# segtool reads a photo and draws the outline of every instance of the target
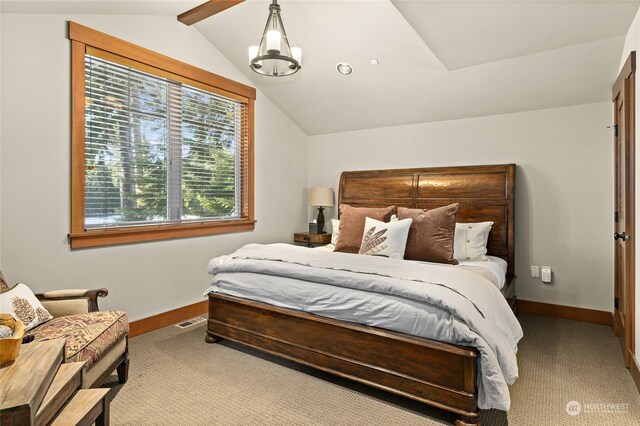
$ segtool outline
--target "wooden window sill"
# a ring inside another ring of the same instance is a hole
[[[92,229],[79,233],[68,234],[72,249],[132,243],[138,242],[163,240],[179,238],[248,231],[252,231],[255,227],[255,220],[240,220],[234,221],[175,225],[171,224],[103,229]]]

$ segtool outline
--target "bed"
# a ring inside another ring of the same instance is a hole
[[[237,296],[211,292],[209,297],[209,313],[206,342],[213,343],[225,338],[273,354],[425,403],[458,414],[457,425],[477,424],[479,420],[478,385],[479,351],[474,347],[453,344],[377,327],[332,318]],[[390,205],[413,208],[433,208],[459,202],[457,222],[494,221],[487,246],[488,254],[506,260],[505,279],[500,291],[511,309],[516,312],[514,261],[514,209],[515,165],[496,165],[342,172],[338,201],[355,206],[382,207]],[[319,263],[324,259],[318,254]]]

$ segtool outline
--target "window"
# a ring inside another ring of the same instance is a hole
[[[70,23],[70,37],[72,41],[72,228],[70,236],[72,248],[249,230],[253,229],[253,102],[256,90],[76,24]]]

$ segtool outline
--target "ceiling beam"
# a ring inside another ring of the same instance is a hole
[[[245,1],[246,0],[210,0],[205,3],[178,15],[177,20],[186,25],[191,25],[225,10]]]

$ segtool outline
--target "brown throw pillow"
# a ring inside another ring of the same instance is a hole
[[[340,204],[340,217],[339,236],[336,245],[335,251],[349,253],[358,253],[360,248],[364,232],[365,222],[367,217],[388,223],[392,215],[397,213],[396,207],[392,206],[381,208],[353,207],[346,204]]]
[[[455,264],[459,263],[453,258],[456,216],[459,205],[457,203],[429,210],[419,209],[398,208],[398,216],[400,220],[408,218],[413,219],[409,232],[404,258],[408,260],[415,260],[442,263]]]

